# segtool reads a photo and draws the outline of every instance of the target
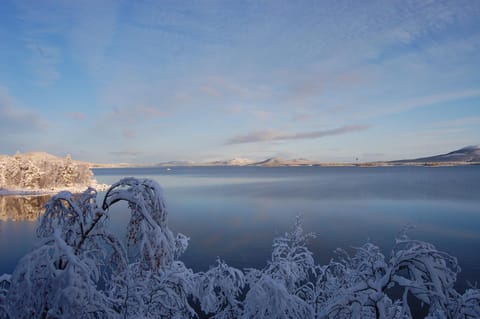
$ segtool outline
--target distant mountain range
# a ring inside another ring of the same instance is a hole
[[[281,158],[275,157],[263,161],[252,163],[251,162],[250,166],[262,166],[266,167],[287,166],[309,166],[320,165],[321,163],[304,159],[298,159],[286,160]]]
[[[480,164],[480,145],[468,146],[452,152],[435,156],[412,159],[389,161],[385,161],[362,163],[329,163],[314,161],[302,158],[298,159],[286,159],[275,157],[256,162],[252,160],[235,158],[223,161],[203,162],[172,162],[160,163],[154,166],[235,166],[252,166],[269,167],[292,166],[385,166],[408,165],[457,165]]]
[[[153,166],[167,167],[176,166],[251,166],[270,167],[293,166],[387,166],[410,165],[434,165],[438,166],[455,165],[480,164],[480,145],[468,146],[458,150],[449,153],[427,157],[390,161],[382,161],[363,163],[328,163],[310,160],[302,158],[298,159],[286,159],[275,157],[260,161],[255,161],[241,158],[237,158],[221,161],[203,162],[179,161],[159,163]]]

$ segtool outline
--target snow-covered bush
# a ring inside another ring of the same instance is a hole
[[[6,296],[9,290],[11,283],[11,275],[8,274],[4,274],[0,276],[0,318],[2,318],[7,317],[7,313],[6,306],[7,302],[6,300]]]
[[[39,241],[34,250],[21,259],[13,274],[0,276],[0,318],[213,318],[217,319],[250,318],[412,318],[411,303],[423,304],[428,318],[454,318],[471,319],[480,317],[480,290],[473,287],[461,294],[454,287],[459,268],[456,259],[425,242],[410,239],[404,233],[398,237],[389,256],[385,256],[372,242],[354,249],[351,255],[343,250],[337,250],[338,257],[326,265],[316,265],[307,244],[313,234],[304,234],[300,220],[296,222],[292,230],[274,240],[271,259],[263,269],[248,269],[244,271],[232,267],[220,260],[206,272],[195,273],[178,259],[188,246],[188,238],[181,234],[175,235],[168,227],[166,207],[160,186],[152,180],[126,178],[112,185],[99,208],[96,201],[97,193],[92,188],[77,196],[63,191],[50,199],[37,231]],[[108,232],[109,208],[119,201],[127,201],[132,215],[128,224],[126,244]]]
[[[207,314],[213,314],[213,318],[220,319],[232,319],[241,317],[242,311],[240,297],[245,286],[245,276],[241,270],[231,267],[221,260],[217,260],[217,265],[211,268],[206,272],[197,273],[194,279],[196,288],[195,295],[199,301],[202,311]]]
[[[292,231],[274,240],[272,258],[265,269],[261,270],[252,269],[247,272],[247,282],[250,288],[246,295],[244,303],[245,311],[243,318],[312,318],[314,313],[310,303],[312,294],[311,280],[316,273],[313,255],[306,246],[307,241],[314,236],[310,234],[304,234],[300,220],[298,217]]]
[[[101,316],[107,316],[112,313],[111,303],[103,292],[97,289],[102,280],[106,281],[111,268],[125,267],[126,263],[122,258],[123,254],[121,244],[105,230],[106,213],[96,205],[96,193],[92,188],[82,194],[75,198],[69,192],[62,192],[52,198],[46,206],[46,211],[40,222],[37,232],[40,241],[36,248],[20,260],[16,269],[12,276],[10,289],[7,294],[7,310],[11,318],[59,318],[76,317],[95,318]]]

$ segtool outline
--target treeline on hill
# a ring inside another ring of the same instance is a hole
[[[326,265],[316,265],[306,242],[314,235],[304,233],[298,220],[292,231],[274,240],[271,259],[263,269],[237,269],[220,260],[206,272],[194,272],[178,259],[187,248],[188,238],[181,234],[174,235],[167,225],[167,213],[160,186],[155,181],[127,178],[113,185],[106,194],[101,208],[96,203],[97,194],[92,188],[77,197],[63,191],[50,200],[36,232],[40,240],[36,248],[21,259],[12,275],[0,275],[0,318],[214,318],[218,319],[257,318],[387,318],[413,318],[411,303],[422,304],[425,318],[480,318],[480,290],[472,287],[463,292],[456,291],[454,286],[459,269],[456,259],[425,242],[409,239],[405,233],[397,238],[389,256],[384,256],[374,244],[368,243],[356,249],[352,255],[339,250],[339,257]],[[127,246],[107,230],[109,207],[121,200],[128,201],[131,216],[128,226]]]
[[[69,187],[79,185],[88,185],[92,176],[92,173],[87,164],[73,161],[70,156],[63,158],[56,157],[45,153],[30,153],[22,154],[18,153],[13,156],[0,156],[0,188],[11,190],[21,190],[54,189],[60,187]]]

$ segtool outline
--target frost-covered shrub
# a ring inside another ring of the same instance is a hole
[[[211,268],[206,272],[197,273],[194,279],[195,287],[195,295],[199,302],[203,312],[209,314],[213,314],[213,318],[220,319],[229,319],[240,318],[242,314],[242,310],[240,296],[245,286],[245,276],[241,270],[229,266],[221,260],[217,260],[217,265]]]
[[[7,303],[6,296],[9,290],[11,283],[11,275],[8,274],[4,274],[0,276],[0,318],[3,318],[7,317],[7,312],[6,305]]]
[[[218,319],[249,318],[412,318],[411,305],[412,299],[426,306],[427,318],[440,318],[471,319],[480,317],[480,290],[473,287],[461,294],[454,289],[457,274],[460,270],[456,259],[425,242],[410,239],[404,234],[398,237],[388,258],[371,242],[355,249],[351,255],[342,250],[337,250],[338,257],[326,265],[316,265],[307,243],[313,235],[304,233],[299,219],[292,230],[274,240],[271,259],[263,269],[248,269],[244,271],[232,267],[220,260],[206,272],[195,273],[178,259],[188,246],[188,238],[181,234],[176,235],[168,228],[166,207],[160,186],[152,180],[126,178],[113,185],[106,194],[102,207],[97,206],[95,190],[91,189],[77,196],[64,191],[51,198],[37,230],[39,241],[34,250],[21,259],[13,274],[0,276],[0,318],[214,318]],[[109,207],[122,200],[127,201],[131,212],[126,245],[107,231]],[[136,253],[129,258],[128,250]]]
[[[252,269],[247,272],[247,282],[250,288],[246,295],[244,303],[244,313],[243,318],[312,318],[314,313],[311,305],[312,287],[310,281],[316,274],[312,252],[306,246],[308,239],[312,238],[314,234],[304,234],[300,220],[298,217],[292,232],[287,232],[284,236],[276,238],[273,243],[272,258],[265,269],[261,270]]]

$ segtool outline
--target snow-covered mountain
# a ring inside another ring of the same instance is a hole
[[[195,162],[191,161],[169,161],[167,162],[163,162],[152,165],[155,166],[162,166],[160,167],[166,166],[164,167],[173,166],[194,166],[195,164]]]
[[[274,157],[266,160],[250,164],[253,166],[273,167],[280,166],[308,166],[319,165],[319,163],[305,159],[296,159],[288,160],[276,157]]]
[[[216,161],[208,163],[211,165],[222,166],[243,166],[248,165],[254,163],[254,161],[249,159],[241,158],[235,158],[231,159],[222,161]]]
[[[429,163],[445,163],[449,162],[456,163],[454,162],[476,163],[480,163],[480,145],[473,145],[471,146],[467,146],[463,148],[444,154],[433,156],[413,159],[401,160],[392,162],[399,163],[409,163],[407,162],[416,163],[422,162]]]

